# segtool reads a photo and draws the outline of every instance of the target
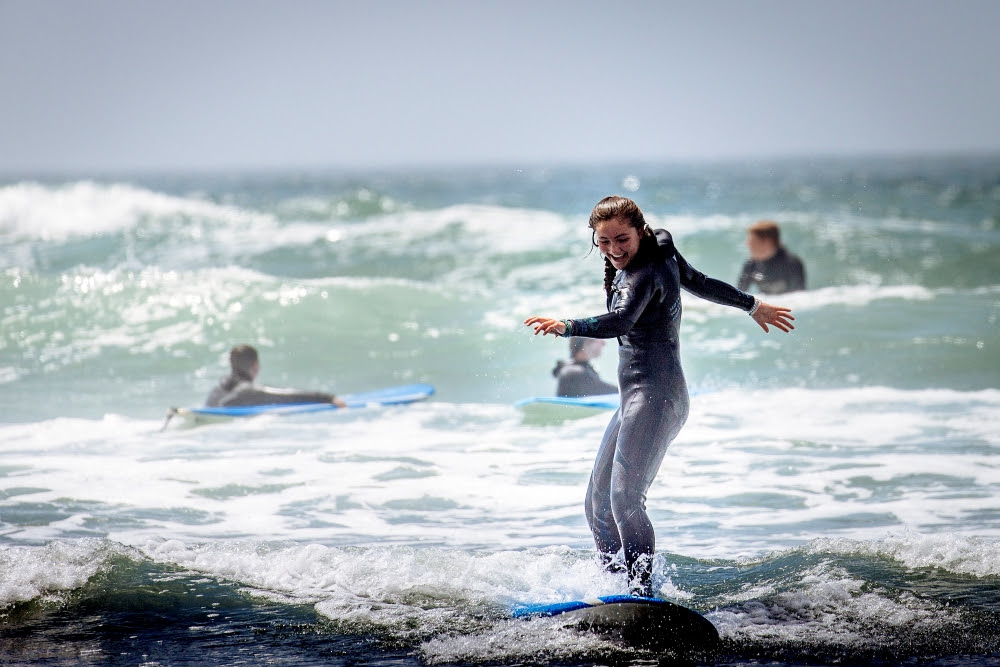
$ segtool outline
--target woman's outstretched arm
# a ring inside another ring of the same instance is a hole
[[[523,323],[527,326],[533,326],[535,335],[541,334],[545,335],[549,334],[557,336],[564,336],[566,331],[566,325],[564,321],[552,318],[534,316],[526,319]]]

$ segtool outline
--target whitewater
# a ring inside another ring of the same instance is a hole
[[[529,422],[514,403],[555,390],[550,370],[567,353],[565,341],[535,338],[521,323],[527,315],[587,316],[604,310],[601,258],[591,249],[586,217],[596,200],[613,192],[635,198],[653,226],[667,228],[695,268],[733,282],[745,257],[745,226],[764,217],[780,223],[785,244],[806,262],[808,290],[773,298],[797,316],[792,335],[763,334],[744,313],[684,295],[681,351],[692,398],[690,419],[670,449],[646,502],[658,538],[654,583],[660,596],[702,612],[721,632],[721,664],[877,663],[1000,664],[1000,326],[1000,159],[966,158],[801,160],[769,163],[516,167],[359,172],[0,176],[0,655],[15,664],[655,664],[665,656],[547,620],[512,620],[510,605],[624,593],[626,582],[599,569],[583,513],[583,492],[609,414]],[[228,349],[239,342],[258,347],[265,384],[348,393],[419,381],[436,387],[431,399],[413,405],[252,419],[192,427],[164,419],[171,407],[198,406],[226,370]],[[617,353],[612,340],[594,366],[612,380]]]

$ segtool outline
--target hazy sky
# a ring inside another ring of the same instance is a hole
[[[1000,143],[1000,0],[781,0],[601,2],[578,0],[328,0],[0,0],[0,170],[414,165],[452,163],[536,163],[866,153],[999,151]]]

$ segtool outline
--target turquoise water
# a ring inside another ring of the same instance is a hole
[[[519,322],[533,314],[572,317],[601,312],[601,259],[591,251],[586,215],[609,192],[635,197],[653,226],[669,228],[688,261],[711,276],[735,281],[745,255],[744,228],[761,217],[779,221],[786,245],[806,262],[809,290],[774,299],[795,311],[795,333],[765,335],[741,312],[685,297],[681,353],[694,396],[690,420],[669,452],[647,501],[658,539],[656,582],[661,595],[704,612],[724,636],[723,663],[936,660],[1000,663],[997,639],[1000,507],[1000,158],[855,159],[771,163],[493,168],[363,173],[134,174],[0,178],[0,604],[0,648],[24,662],[175,662],[332,664],[645,662],[658,656],[547,622],[513,622],[504,615],[512,603],[620,593],[625,584],[597,569],[582,511],[583,490],[607,416],[527,424],[513,403],[555,389],[550,370],[566,342],[536,339]],[[348,393],[417,381],[433,384],[436,396],[413,406],[161,430],[168,407],[199,405],[226,368],[227,349],[242,341],[261,349],[263,383]],[[614,376],[615,350],[610,344],[595,365],[604,377]]]

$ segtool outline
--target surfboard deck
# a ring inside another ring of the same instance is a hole
[[[300,403],[298,404],[277,404],[229,407],[213,407],[171,408],[167,420],[174,416],[182,418],[187,424],[200,424],[213,423],[268,414],[277,415],[290,415],[320,412],[343,409],[329,403]],[[410,384],[383,388],[371,391],[339,396],[350,409],[408,404],[428,398],[435,392],[434,386],[427,384]]]
[[[523,605],[512,608],[512,617],[520,618],[561,617],[583,629],[618,637],[629,643],[681,652],[707,652],[716,648],[720,641],[718,631],[710,621],[696,611],[662,599],[634,596],[615,595],[566,602]]]
[[[515,403],[515,407],[521,411],[527,423],[556,423],[566,420],[583,418],[617,409],[619,405],[619,394],[612,394],[576,397],[540,396],[523,399]]]
[[[513,405],[523,413],[525,423],[534,424],[557,424],[567,420],[583,418],[616,410],[620,404],[620,397],[618,393],[578,397],[538,396],[519,400]],[[689,396],[693,397],[710,392],[712,390],[696,389],[689,391]]]

